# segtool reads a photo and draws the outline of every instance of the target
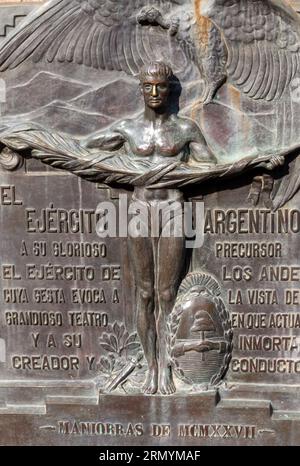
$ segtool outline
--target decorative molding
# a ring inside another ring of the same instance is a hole
[[[7,147],[5,147],[0,154],[0,166],[4,169],[9,171],[13,171],[19,169],[23,164],[24,160],[22,156],[21,156],[17,153]]]
[[[1,14],[0,15],[0,41],[8,35],[13,29],[17,27],[22,20],[35,8],[39,6],[35,3],[29,3],[17,5],[15,3],[14,5],[2,4],[0,3]]]

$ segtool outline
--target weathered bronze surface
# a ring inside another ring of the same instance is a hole
[[[299,86],[300,22],[296,2],[249,0],[238,1],[220,0],[109,0],[87,1],[53,0],[41,6],[7,6],[0,22],[4,33],[0,43],[0,257],[0,444],[5,445],[297,445],[300,441],[300,386],[299,331],[300,327],[299,184]],[[14,18],[25,17],[17,26]],[[108,236],[110,226],[117,234]]]

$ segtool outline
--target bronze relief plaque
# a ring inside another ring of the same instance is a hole
[[[297,2],[278,1],[130,0],[88,1],[52,0],[41,5],[3,6],[0,21],[0,175],[0,436],[2,445],[298,445],[300,440],[299,358],[300,304],[299,120],[300,114],[299,86],[300,24]]]

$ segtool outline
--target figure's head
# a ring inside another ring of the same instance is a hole
[[[173,75],[173,71],[169,66],[162,62],[156,61],[144,66],[141,70],[139,75],[141,86],[142,92],[144,97],[145,105],[150,108],[155,110],[165,108],[168,102],[170,91],[170,82]]]

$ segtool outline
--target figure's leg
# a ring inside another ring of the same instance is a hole
[[[154,265],[151,241],[149,238],[129,238],[129,252],[132,263],[137,293],[137,331],[143,347],[145,357],[148,364],[148,372],[146,382],[144,386],[144,392],[148,394],[153,394],[157,392],[158,388],[158,367],[156,353],[156,345],[157,341],[155,315],[154,284]]]
[[[185,238],[179,237],[161,237],[158,244],[158,255],[157,260],[158,266],[157,287],[159,306],[159,313],[157,323],[159,354],[159,388],[161,393],[167,395],[175,392],[175,386],[173,380],[171,363],[167,345],[166,337],[168,329],[167,322],[169,316],[173,308],[175,301],[181,275],[184,266],[185,250]]]

